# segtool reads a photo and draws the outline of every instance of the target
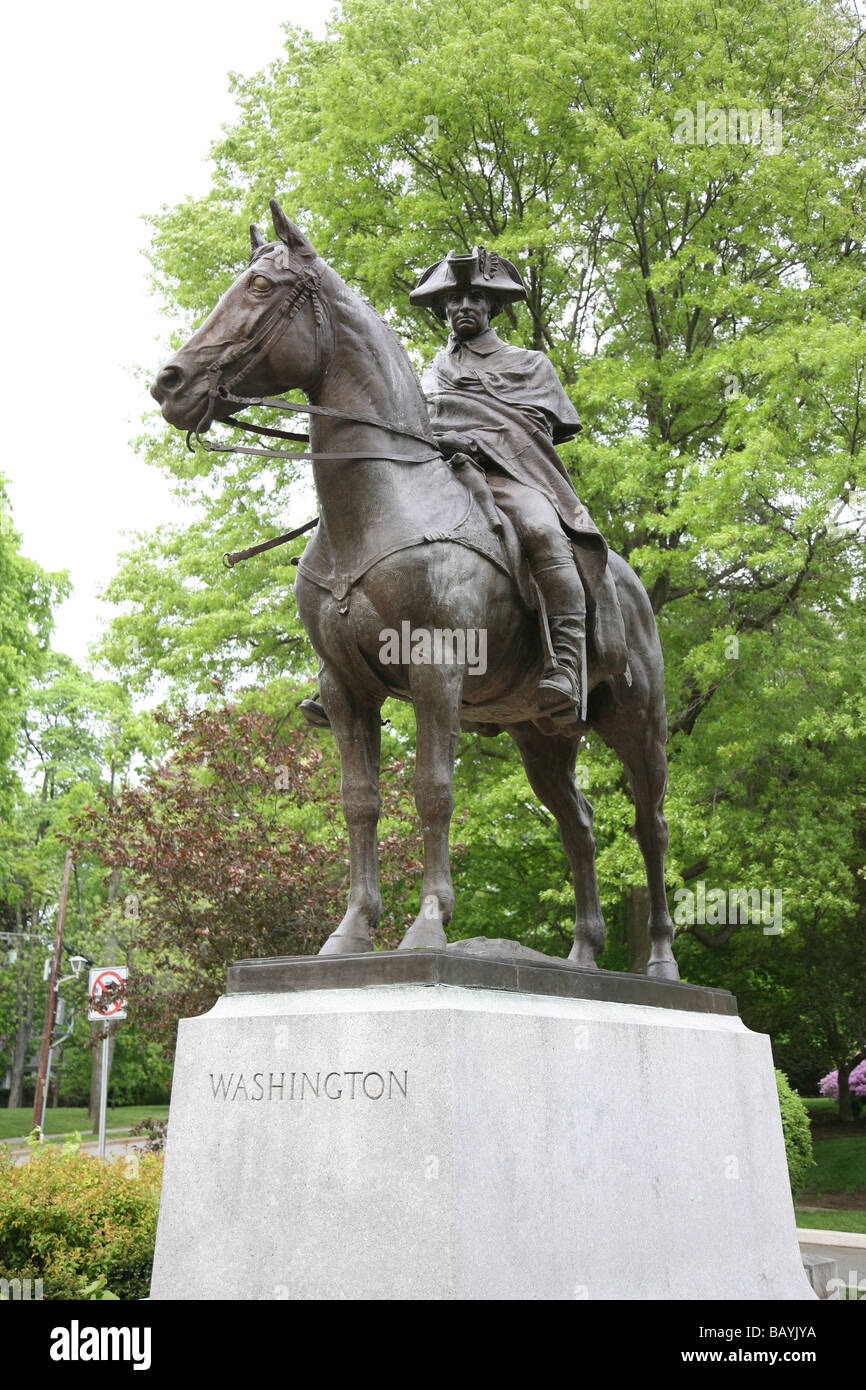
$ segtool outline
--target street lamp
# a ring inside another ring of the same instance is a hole
[[[55,1038],[52,1034],[48,1051],[46,1074],[42,1097],[42,1106],[40,1126],[41,1138],[44,1139],[45,1115],[53,1055],[72,1034],[74,1027],[75,1014],[73,1009],[67,1030],[61,1037]],[[92,964],[89,958],[76,954],[69,957],[69,965],[73,973],[59,978],[56,982],[55,988],[57,992],[62,984],[78,977],[84,968]],[[65,1002],[57,993],[54,1018],[53,1023],[58,1029],[63,1027],[65,1019]]]

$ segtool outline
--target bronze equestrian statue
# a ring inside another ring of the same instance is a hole
[[[448,319],[453,335],[424,378],[425,395],[403,347],[383,318],[318,257],[312,244],[272,199],[275,242],[251,228],[251,261],[194,336],[162,368],[151,391],[169,423],[199,436],[246,405],[309,412],[311,460],[320,507],[320,522],[298,565],[295,593],[300,615],[319,659],[322,714],[337,738],[350,851],[350,890],[346,913],[321,950],[324,955],[371,951],[370,933],[382,914],[377,862],[381,705],[390,695],[413,703],[417,726],[415,793],[425,846],[420,909],[399,948],[444,947],[454,900],[448,849],[454,763],[459,727],[490,734],[508,731],[519,748],[531,787],[556,818],[572,873],[576,905],[572,964],[592,969],[606,938],[595,873],[592,810],[573,776],[580,738],[592,728],[618,753],[627,771],[636,807],[635,832],[645,861],[650,898],[648,975],[677,980],[663,870],[668,834],[663,808],[667,777],[663,661],[652,609],[637,575],[606,545],[579,501],[553,446],[579,429],[579,420],[546,357],[504,344],[488,325],[504,301],[525,295],[517,269],[493,253],[451,254],[424,274],[410,297]],[[486,660],[470,661],[469,634],[483,634]],[[306,405],[272,399],[293,386],[304,391]],[[397,655],[384,636],[403,631],[413,638]]]

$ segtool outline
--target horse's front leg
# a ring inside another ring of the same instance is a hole
[[[325,665],[320,678],[320,696],[338,745],[341,767],[341,800],[348,831],[350,854],[350,890],[346,913],[336,930],[329,936],[319,954],[326,955],[352,954],[374,950],[368,933],[378,925],[382,912],[378,865],[379,772],[381,733],[380,706],[361,702],[339,676]]]
[[[417,736],[415,784],[415,802],[422,823],[424,843],[424,867],[421,890],[420,911],[398,949],[445,948],[447,941],[444,927],[451,919],[454,897],[450,870],[449,833],[453,809],[453,772],[457,746],[464,671],[461,666],[429,665],[411,667],[410,688],[416,716]]]

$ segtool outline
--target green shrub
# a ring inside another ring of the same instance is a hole
[[[796,1201],[798,1192],[804,1187],[806,1180],[814,1166],[811,1131],[808,1111],[802,1099],[791,1087],[785,1074],[777,1068],[775,1072],[792,1195]]]
[[[79,1152],[76,1145],[64,1145],[62,1150],[45,1145],[37,1149],[30,1160],[15,1167],[4,1145],[0,1147],[0,1278],[42,1279],[45,1299],[74,1299],[82,1297],[81,1289],[96,1282],[121,1299],[140,1299],[148,1294],[153,1255],[163,1160],[157,1156],[136,1157],[133,1171],[127,1176],[127,1164],[120,1160],[107,1162]]]
[[[139,1029],[128,1022],[117,1032],[110,1077],[108,1103],[110,1108],[132,1105],[163,1105],[168,1103],[171,1068],[161,1053],[160,1044],[144,1037]],[[76,1023],[75,1035],[64,1049],[62,1060],[56,1072],[58,1103],[65,1107],[89,1106],[93,1054],[85,1010],[80,1021]]]

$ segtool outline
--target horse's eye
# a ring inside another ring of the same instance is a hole
[[[259,290],[269,290],[271,287],[271,282],[266,277],[259,275],[252,277],[251,286]]]

